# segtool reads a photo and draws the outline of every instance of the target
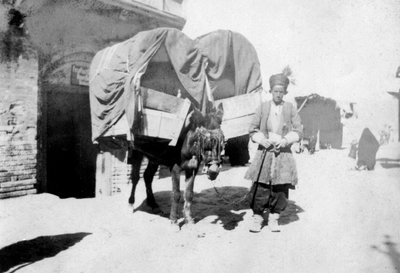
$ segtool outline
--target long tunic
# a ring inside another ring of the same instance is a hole
[[[264,148],[260,145],[250,166],[245,175],[245,178],[253,181],[257,181],[261,183],[266,183],[268,184],[271,179],[273,185],[284,184],[290,184],[294,187],[298,182],[296,164],[289,145],[281,150],[277,153],[268,150],[263,163],[262,162],[262,157]],[[262,132],[267,139],[271,133],[277,134],[283,137],[290,132],[296,132],[301,138],[302,130],[301,120],[294,105],[288,102],[283,102],[280,106],[273,105],[273,102],[268,101],[263,103],[257,108],[256,113],[250,125],[249,129],[250,137],[257,132]],[[261,162],[262,164],[262,168],[260,173]]]

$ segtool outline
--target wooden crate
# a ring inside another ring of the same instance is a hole
[[[251,93],[228,98],[215,101],[215,104],[218,105],[222,103],[224,111],[223,122],[222,120],[221,129],[223,130],[225,138],[228,139],[248,134],[248,128],[257,108],[261,101],[261,96],[260,92]]]
[[[171,140],[168,145],[175,146],[182,129],[190,107],[190,101],[187,99],[183,99],[150,89],[143,89],[142,91],[143,97],[143,104],[144,106],[143,111],[142,130],[137,134],[151,137]],[[126,135],[129,139],[130,133],[126,116],[124,114],[117,123],[113,127],[108,130],[104,136],[119,135]]]
[[[119,191],[115,184],[116,180],[120,180],[126,183],[129,183],[127,159],[128,153],[127,147],[119,149],[111,148],[103,145],[101,148],[101,152],[97,154],[96,165],[96,179],[95,196],[98,197],[110,196],[115,194]]]

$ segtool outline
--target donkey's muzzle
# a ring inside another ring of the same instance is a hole
[[[216,179],[218,176],[220,171],[220,167],[218,163],[213,163],[215,164],[212,164],[207,167],[207,171],[206,171],[208,179],[212,181]]]

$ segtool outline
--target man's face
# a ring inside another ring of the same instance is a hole
[[[277,104],[281,103],[285,94],[286,94],[286,90],[284,86],[280,85],[274,85],[271,90],[272,98],[273,96],[273,101]]]

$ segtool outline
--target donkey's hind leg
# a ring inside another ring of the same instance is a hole
[[[143,176],[145,181],[147,200],[146,198],[147,205],[151,207],[153,209],[158,209],[159,207],[155,200],[152,188],[152,182],[159,165],[149,160],[148,164]]]
[[[132,164],[131,173],[132,187],[130,196],[128,202],[129,200],[129,204],[133,205],[135,201],[135,195],[136,187],[139,181],[140,177],[140,169],[143,158],[143,154],[137,151],[133,151],[131,156],[131,160]]]

